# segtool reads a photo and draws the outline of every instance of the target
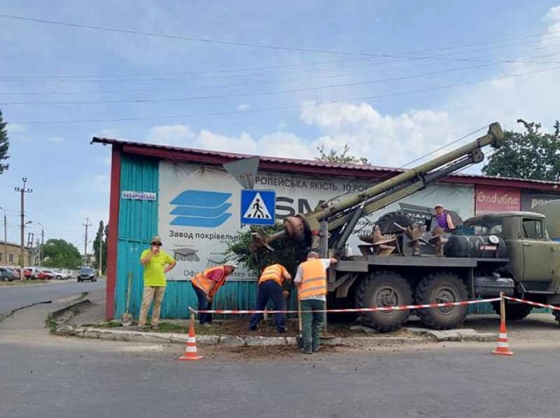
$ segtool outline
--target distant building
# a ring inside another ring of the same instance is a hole
[[[21,247],[17,244],[8,242],[0,241],[0,265],[11,266],[20,266]],[[28,266],[30,257],[29,254],[29,248],[26,247],[24,254],[24,266]]]

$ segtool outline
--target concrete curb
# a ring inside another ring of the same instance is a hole
[[[0,323],[6,319],[10,317],[15,313],[21,310],[42,304],[47,304],[52,303],[52,300],[44,300],[46,301],[42,301],[31,303],[31,304],[20,307],[7,312],[0,313]]]
[[[67,312],[72,309],[80,306],[85,305],[91,304],[91,301],[88,299],[83,299],[87,296],[88,292],[84,292],[79,296],[75,302],[71,302],[67,305],[64,306],[49,313],[49,319],[56,319],[62,316]]]
[[[498,335],[497,333],[479,333],[473,329],[458,329],[441,331],[421,328],[403,328],[414,335],[421,336],[435,342],[459,342],[463,341],[486,342],[493,342],[497,341]]]
[[[376,336],[362,337],[358,336],[345,338],[341,337],[323,340],[322,344],[330,346],[353,345],[365,345],[376,346],[406,344],[416,344],[430,342],[476,341],[481,342],[496,341],[497,335],[489,333],[480,334],[472,329],[463,329],[447,331],[438,331],[416,328],[409,328],[410,335],[402,337],[386,336],[380,333]],[[160,333],[86,327],[76,327],[68,325],[58,326],[54,334],[62,336],[71,336],[85,338],[134,342],[183,344],[187,343],[187,335],[176,333]],[[273,337],[251,336],[242,337],[231,335],[199,335],[196,340],[199,345],[235,347],[296,346],[296,337]]]

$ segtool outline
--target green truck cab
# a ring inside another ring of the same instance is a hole
[[[465,221],[464,226],[472,235],[487,236],[495,236],[503,239],[508,263],[496,271],[501,277],[513,279],[514,283],[513,296],[541,303],[555,304],[560,303],[560,243],[551,239],[547,231],[547,219],[545,215],[537,212],[505,212],[503,213],[490,213],[474,217]],[[509,304],[506,312],[508,319],[513,320],[521,319],[530,313],[532,306],[525,304]],[[560,321],[560,315],[555,314],[556,318]]]

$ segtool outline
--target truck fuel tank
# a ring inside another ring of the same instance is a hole
[[[502,291],[507,296],[514,296],[514,280],[510,278],[504,278],[497,275],[492,275],[490,276],[480,276],[474,278],[475,295],[483,298],[499,296]]]
[[[446,257],[470,258],[506,258],[507,256],[505,240],[495,235],[484,236],[466,235],[450,235],[444,248],[444,253]]]

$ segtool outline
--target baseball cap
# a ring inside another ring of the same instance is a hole
[[[444,206],[441,204],[439,203],[435,205],[434,208],[438,208],[439,207],[443,208]]]
[[[160,236],[156,236],[158,235],[154,236],[153,236],[151,240],[151,243],[156,242],[156,243],[160,243],[162,242]]]

